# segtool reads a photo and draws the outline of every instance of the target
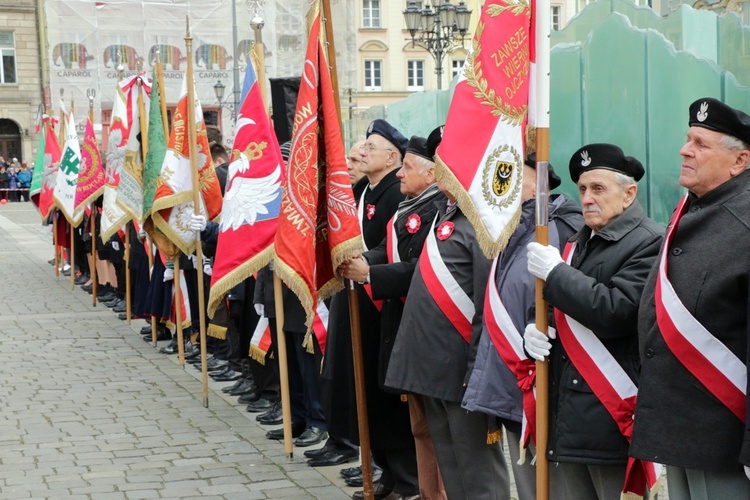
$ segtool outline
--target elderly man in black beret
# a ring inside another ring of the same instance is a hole
[[[562,256],[556,247],[530,243],[528,247],[528,269],[531,274],[545,281],[543,291],[544,297],[554,309],[555,328],[549,329],[549,339],[532,324],[526,326],[524,337],[525,351],[539,361],[550,355],[549,441],[547,450],[541,450],[555,465],[550,468],[551,489],[567,499],[618,499],[625,484],[633,406],[637,389],[639,369],[637,323],[640,298],[649,272],[656,259],[662,239],[663,228],[647,217],[636,197],[638,189],[636,182],[644,176],[644,168],[637,159],[625,155],[619,147],[609,144],[591,144],[581,148],[573,154],[569,164],[571,178],[578,186],[585,226],[569,239]],[[614,386],[621,390],[614,394],[606,389]],[[637,486],[643,491],[645,483]]]
[[[690,105],[687,139],[680,151],[682,158],[679,183],[688,190],[672,216],[659,261],[652,270],[643,293],[639,318],[640,352],[642,361],[641,382],[635,416],[631,454],[637,457],[666,464],[669,495],[674,498],[738,500],[750,498],[750,444],[750,431],[747,426],[747,390],[748,322],[750,271],[746,254],[750,244],[750,174],[747,170],[750,153],[750,116],[713,98],[702,98]]]

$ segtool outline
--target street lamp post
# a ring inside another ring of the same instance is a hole
[[[443,60],[446,54],[457,46],[462,45],[464,38],[468,33],[468,28],[472,11],[468,8],[463,0],[457,6],[446,0],[436,5],[434,11],[428,3],[421,11],[415,1],[411,0],[403,12],[407,29],[411,35],[412,46],[418,45],[428,51],[435,59],[438,84],[437,89],[442,89]]]
[[[225,89],[226,87],[219,79],[213,87],[215,94],[215,96],[218,101],[219,105],[218,109],[219,113],[218,118],[218,123],[221,129],[222,119],[222,109],[225,108],[229,110],[232,123],[234,123],[235,117],[235,108],[233,103],[225,103],[224,100]]]

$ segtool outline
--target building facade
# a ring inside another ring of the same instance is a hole
[[[5,19],[0,25],[0,155],[7,160],[17,159],[31,165],[38,137],[35,133],[35,121],[39,104],[41,100],[41,82],[39,48],[36,8],[34,0],[0,1],[0,18]]]

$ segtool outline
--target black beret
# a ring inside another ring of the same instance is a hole
[[[406,153],[410,153],[432,161],[434,160],[428,156],[427,149],[427,139],[423,137],[416,136],[412,136],[408,143],[406,149]]]
[[[397,148],[403,158],[409,140],[395,128],[386,121],[382,119],[377,119],[371,122],[367,130],[366,136],[368,139],[371,135],[376,134],[382,136]]]
[[[560,177],[556,174],[552,165],[552,164],[548,162],[548,179],[549,189],[552,190],[560,186],[562,182]],[[525,164],[526,165],[536,170],[536,153],[532,153],[526,157]]]
[[[732,136],[750,144],[750,116],[739,110],[735,109],[716,99],[708,97],[697,100],[690,105],[689,112],[689,125],[704,128]]]
[[[621,148],[612,144],[600,143],[586,145],[576,151],[572,156],[569,165],[570,175],[572,180],[577,183],[580,176],[583,172],[598,169],[606,169],[621,173],[634,178],[635,182],[639,180],[643,177],[645,170],[641,162],[633,157],[625,156]]]
[[[442,134],[444,126],[440,126],[433,130],[427,138],[416,136],[412,136],[405,151],[420,156],[430,161],[435,162],[434,158],[436,150],[442,139]]]

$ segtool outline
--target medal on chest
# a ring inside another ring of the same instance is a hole
[[[407,230],[410,234],[414,234],[420,229],[421,225],[421,219],[418,214],[411,214],[407,219],[405,226]]]
[[[438,226],[437,231],[437,238],[442,241],[446,240],[450,237],[454,230],[454,224],[450,221],[445,221]]]
[[[370,220],[374,217],[375,213],[375,205],[369,203],[366,207],[366,215],[368,219],[369,220]]]

